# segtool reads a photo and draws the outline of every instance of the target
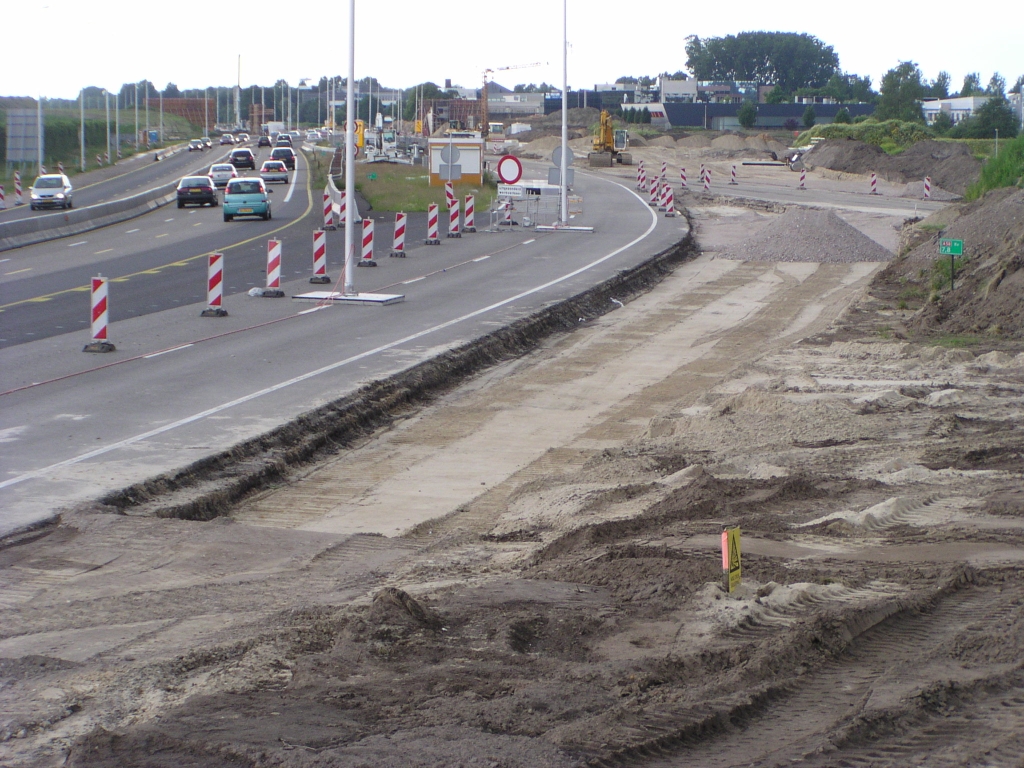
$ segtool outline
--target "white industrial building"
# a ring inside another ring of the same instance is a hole
[[[983,105],[989,100],[989,96],[968,96],[943,99],[927,99],[922,102],[922,108],[926,122],[929,126],[933,123],[940,113],[947,113],[954,125],[970,117]]]

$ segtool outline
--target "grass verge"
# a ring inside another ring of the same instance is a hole
[[[429,203],[437,203],[442,211],[446,209],[444,186],[430,187],[426,167],[389,163],[356,163],[356,189],[375,211],[427,212]],[[496,196],[496,184],[489,179],[482,184],[454,182],[454,193],[460,199],[469,194],[475,195],[475,207],[479,212],[488,209]]]
[[[998,156],[991,156],[982,168],[981,175],[978,181],[968,187],[965,197],[969,201],[979,198],[992,189],[1024,185],[1024,133],[1012,140],[1001,142]]]

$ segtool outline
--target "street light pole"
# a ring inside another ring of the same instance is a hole
[[[346,198],[345,217],[345,238],[344,295],[349,296],[356,295],[353,276],[354,268],[353,238],[354,234],[354,223],[352,212],[355,206],[355,187],[354,84],[355,62],[354,50],[355,40],[355,0],[349,0],[349,62],[346,95],[347,111],[346,116],[345,189]]]
[[[42,96],[37,96],[37,156],[38,174],[42,175],[43,171],[44,151],[43,143],[44,139],[43,134],[42,103]]]
[[[138,152],[139,148],[139,125],[138,100],[138,84],[137,81],[135,85],[134,104],[135,122],[134,131],[135,139],[134,143],[135,151]]]
[[[86,170],[86,147],[85,128],[84,105],[84,88],[80,90],[79,102],[80,100],[80,167],[83,174]]]
[[[108,164],[111,158],[110,151],[111,147],[110,128],[109,122],[110,124],[109,93],[105,88],[103,92],[105,100],[105,112],[106,116],[105,120],[106,136],[106,152],[105,159]]]
[[[120,90],[115,96],[115,157],[119,159],[121,150],[119,120],[119,102]]]
[[[567,0],[563,0],[563,73],[562,96],[561,145],[560,172],[560,207],[561,211],[560,220],[563,225],[568,224],[567,197],[567,177],[568,155],[567,122],[568,102],[567,89]]]
[[[159,118],[159,142],[162,147],[164,140],[164,131],[163,108],[163,92],[159,91],[159,109],[160,113]]]

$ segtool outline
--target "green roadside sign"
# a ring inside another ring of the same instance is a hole
[[[939,254],[942,255],[961,256],[963,253],[963,240],[959,239],[939,239]]]

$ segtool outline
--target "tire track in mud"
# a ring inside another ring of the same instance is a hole
[[[619,750],[616,755],[592,760],[591,765],[608,766],[642,765],[651,768],[759,766],[907,766],[909,755],[928,755],[928,765],[1019,765],[1024,751],[1024,667],[1019,660],[972,664],[957,661],[956,652],[971,636],[997,638],[1006,634],[1008,621],[1019,627],[1024,617],[1024,586],[1018,582],[985,586],[968,585],[940,595],[931,607],[912,606],[890,615],[852,639],[840,656],[805,676],[775,686],[725,712],[712,705],[703,712],[679,712],[675,733]],[[672,715],[658,712],[652,719],[652,728],[667,729]],[[941,761],[935,751],[948,752]]]

